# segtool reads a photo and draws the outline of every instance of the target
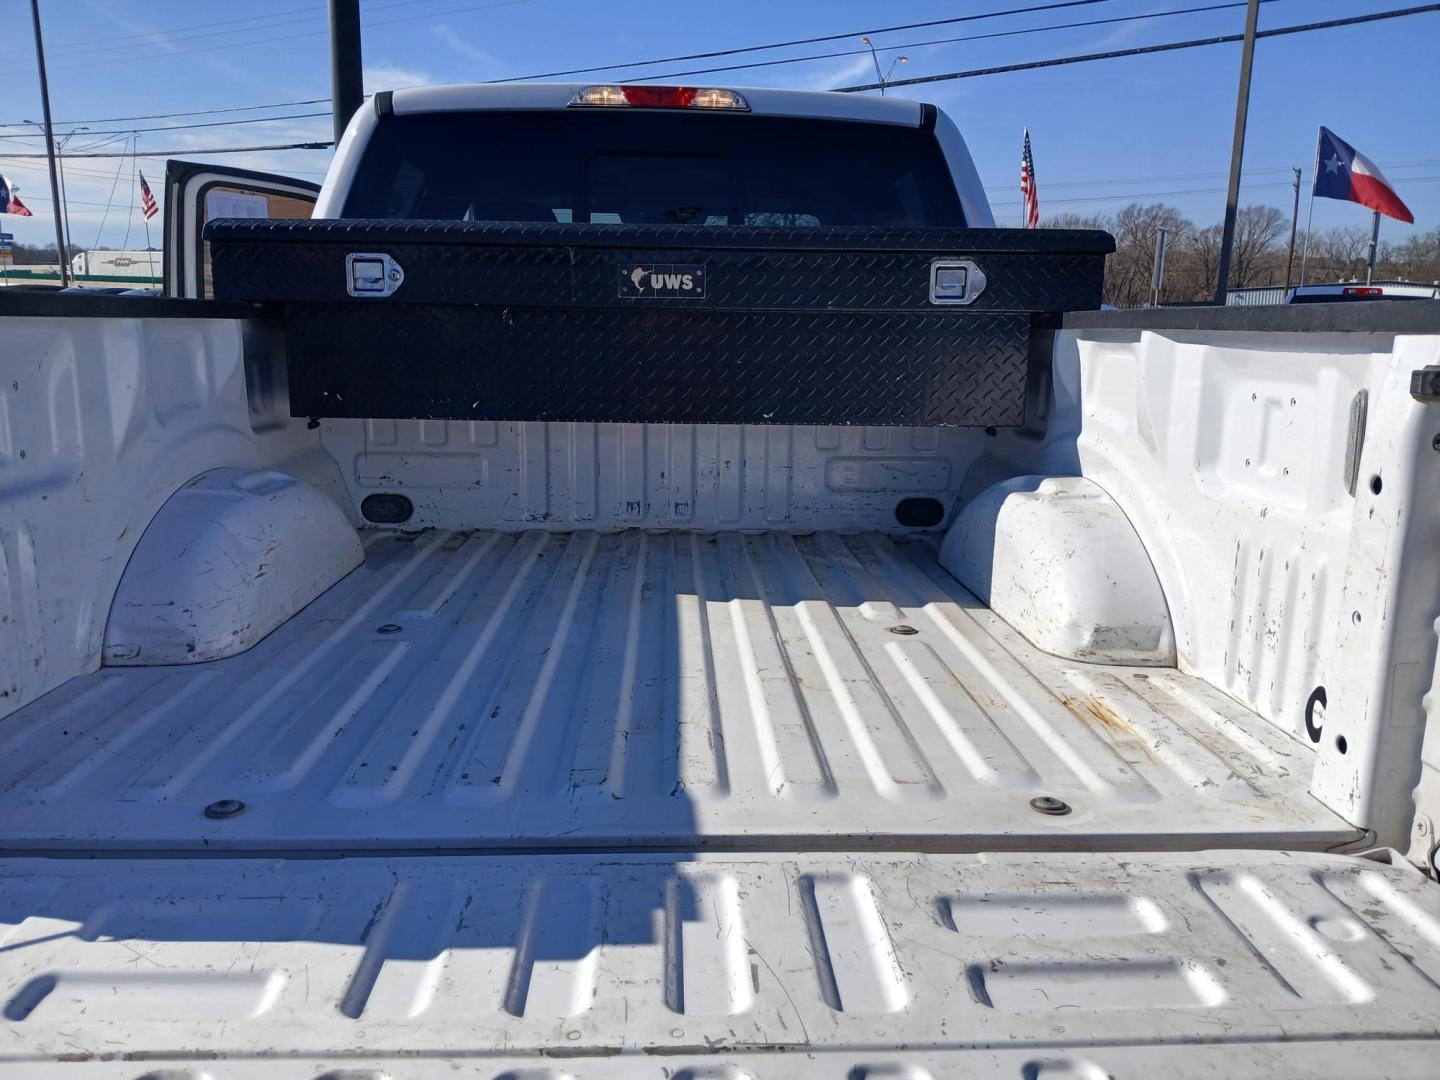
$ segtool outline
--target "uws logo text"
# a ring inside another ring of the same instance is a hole
[[[641,264],[619,268],[618,293],[621,298],[661,297],[699,299],[705,297],[705,275],[703,266],[691,264]]]

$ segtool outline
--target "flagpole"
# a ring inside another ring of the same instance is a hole
[[[1378,238],[1381,215],[1379,211],[1375,211],[1373,215],[1372,234],[1370,243],[1369,256],[1367,268],[1366,286],[1371,285],[1378,251]]]
[[[151,243],[148,225],[149,219],[149,215],[145,214],[142,207],[142,221],[144,225],[146,238],[146,249],[148,253],[151,249]],[[134,136],[133,152],[135,156],[138,170],[138,144],[139,134],[137,131]],[[140,178],[143,180],[143,173]]]
[[[1307,227],[1304,246],[1302,250],[1302,258],[1298,286],[1303,286],[1306,281],[1306,273],[1308,258],[1308,251],[1312,237],[1313,214],[1315,195],[1315,187],[1318,180],[1319,170],[1320,136],[1321,128],[1317,128],[1316,156],[1312,174],[1312,187],[1307,215]]]

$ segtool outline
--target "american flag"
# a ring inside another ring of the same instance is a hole
[[[1025,227],[1033,229],[1039,226],[1038,192],[1035,178],[1029,133],[1026,127],[1024,135],[1024,141],[1020,175],[1020,186],[1024,204]]]
[[[141,172],[139,178],[142,212],[143,218],[147,221],[158,213],[158,206],[149,185]],[[1027,157],[1028,155],[1028,142],[1027,144]]]

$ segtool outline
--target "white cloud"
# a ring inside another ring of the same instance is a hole
[[[386,65],[365,65],[363,71],[363,80],[365,92],[370,93],[383,90],[393,90],[408,87],[434,85],[436,80],[427,73],[413,69]]]
[[[446,24],[442,23],[432,26],[433,32],[455,52],[467,61],[466,74],[468,80],[473,81],[498,78],[504,74],[504,65],[496,56],[476,46],[462,37]]]
[[[869,52],[846,58],[834,58],[825,62],[808,62],[802,65],[752,69],[749,80],[739,73],[718,85],[751,85],[810,90],[828,90],[836,87],[874,81],[874,68]]]

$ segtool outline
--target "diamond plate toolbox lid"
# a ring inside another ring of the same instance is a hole
[[[1033,316],[1098,307],[1111,238],[1102,232],[940,228],[664,226],[341,220],[220,220],[208,224],[216,299],[277,302],[285,305],[293,412],[299,416],[716,423],[1014,426],[1023,420]]]

